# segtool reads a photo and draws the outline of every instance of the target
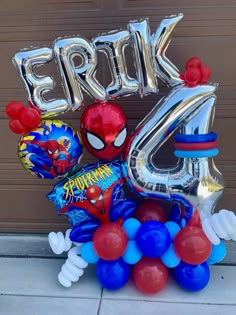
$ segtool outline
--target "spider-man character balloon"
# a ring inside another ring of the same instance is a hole
[[[86,108],[81,118],[81,127],[80,129],[83,143],[87,150],[96,157],[101,160],[112,160],[121,153],[124,149],[126,143],[127,137],[127,123],[125,115],[121,109],[117,104],[109,102],[104,103],[98,103],[92,104]]]
[[[51,179],[66,176],[77,169],[82,153],[82,146],[76,130],[71,126],[59,120],[42,120],[40,124],[37,128],[32,130],[26,135],[21,138],[18,148],[18,152],[20,160],[24,167],[31,173],[36,175],[41,178]]]
[[[124,190],[125,178],[120,167],[122,162],[116,161],[106,163],[101,161],[94,164],[85,165],[74,175],[64,179],[55,184],[53,191],[49,193],[47,197],[56,205],[58,214],[67,216],[72,225],[72,231],[70,237],[72,241],[79,242],[84,242],[91,241],[94,233],[100,225],[110,222],[115,222],[119,224],[133,215],[136,207],[136,202],[127,198]]]

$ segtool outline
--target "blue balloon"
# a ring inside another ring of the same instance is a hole
[[[179,203],[174,203],[170,211],[169,216],[169,221],[173,221],[180,225],[182,229],[184,227],[185,227],[188,222],[191,218],[193,214],[193,207],[189,205],[185,205],[184,208],[184,217],[182,217],[182,211],[181,207]]]
[[[215,141],[217,138],[218,137],[216,133],[212,132],[211,132],[207,134],[188,134],[190,135],[184,134],[178,134],[175,136],[175,140],[176,142],[191,143],[197,143],[208,142]]]
[[[165,223],[165,225],[167,228],[169,232],[171,237],[171,241],[173,242],[176,235],[181,229],[179,225],[175,222],[173,221],[169,221]]]
[[[220,244],[216,245],[212,245],[212,250],[210,256],[207,261],[208,264],[215,264],[221,262],[225,257],[227,252],[225,244],[221,241]]]
[[[185,218],[182,218],[181,221],[181,228],[182,228],[186,227],[187,223]]]
[[[102,287],[111,290],[116,290],[121,288],[126,284],[129,279],[130,272],[130,268],[129,265],[124,262],[122,258],[112,261],[108,261],[101,259],[98,262],[96,266],[96,272],[97,278],[100,283]]]
[[[175,203],[172,207],[169,214],[169,220],[172,221],[173,221],[179,224],[181,223],[181,208],[179,204]]]
[[[179,264],[181,260],[176,254],[174,249],[174,245],[172,243],[169,248],[167,250],[160,258],[162,262],[166,267],[171,268],[175,268]]]
[[[128,264],[132,264],[132,265],[137,263],[142,257],[142,253],[138,248],[135,241],[131,240],[132,241],[128,241],[128,244],[125,252],[122,257],[124,261]]]
[[[82,222],[79,224],[74,225],[71,231],[70,236],[70,240],[74,242],[81,243],[89,242],[92,241],[93,237],[93,235],[100,225],[100,222],[97,220],[99,219],[90,218],[92,219]]]
[[[130,218],[125,221],[124,222],[122,226],[125,231],[127,235],[129,240],[134,240],[136,236],[137,232],[141,225],[141,223],[136,219],[134,218]]]
[[[93,243],[92,242],[88,242],[83,244],[82,245],[80,249],[81,257],[88,263],[98,263],[96,262],[100,259],[99,258],[95,252],[93,247]]]
[[[143,255],[150,258],[155,258],[159,257],[167,250],[170,245],[171,241],[171,237],[169,232],[165,225],[162,223],[157,221],[151,220],[143,223],[139,229],[136,236],[136,240],[138,248],[142,251]]]
[[[208,266],[206,262],[203,263],[198,265],[190,265],[186,263],[182,262],[174,269],[174,275],[177,282],[183,289],[190,291],[199,291],[206,287],[209,281],[210,277],[210,271]]]

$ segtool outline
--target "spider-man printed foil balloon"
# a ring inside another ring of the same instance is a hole
[[[98,103],[92,104],[86,108],[81,118],[81,125],[80,132],[81,130],[82,140],[84,145],[89,152],[96,157],[101,160],[112,160],[120,154],[124,149],[126,143],[127,137],[127,123],[125,115],[121,109],[117,104],[109,102],[104,103]]]
[[[25,169],[31,173],[36,175],[41,178],[52,179],[67,176],[77,169],[80,159],[82,156],[82,145],[76,130],[71,126],[59,120],[42,120],[39,126],[31,131],[26,135],[21,138],[18,147],[18,154],[21,162]]]
[[[125,179],[121,171],[121,161],[114,161],[109,163],[103,162],[99,162],[95,164],[91,164],[85,165],[74,175],[64,179],[55,184],[53,191],[46,196],[55,204],[58,214],[67,216],[73,227],[70,237],[72,241],[79,242],[87,242],[92,240],[93,234],[100,225],[110,222],[114,222],[121,224],[125,220],[132,216],[136,207],[136,202],[127,198],[124,191]]]

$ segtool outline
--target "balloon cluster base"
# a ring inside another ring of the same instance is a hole
[[[196,210],[188,223],[182,226],[166,217],[162,216],[160,221],[149,219],[150,212],[148,209],[145,221],[145,207],[141,206],[136,212],[140,219],[142,214],[142,222],[135,218],[130,218],[124,221],[122,225],[114,223],[106,223],[99,227],[94,234],[92,241],[82,244],[81,249],[81,256],[85,262],[96,264],[96,275],[98,280],[102,287],[111,290],[115,290],[120,289],[125,286],[129,279],[132,279],[138,290],[146,294],[156,294],[164,289],[167,285],[169,274],[174,277],[175,280],[182,289],[193,292],[202,290],[206,287],[210,279],[210,270],[209,265],[220,262],[226,256],[226,249],[223,241],[218,245],[212,245],[205,235],[202,229],[198,212]],[[161,209],[158,213],[162,213]]]

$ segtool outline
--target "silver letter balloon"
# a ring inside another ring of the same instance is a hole
[[[27,94],[28,100],[38,108],[44,118],[62,113],[69,110],[75,110],[80,109],[83,105],[83,92],[88,94],[97,102],[103,103],[108,100],[114,100],[120,97],[139,93],[141,97],[151,93],[158,93],[158,78],[168,85],[172,87],[181,83],[179,76],[179,71],[165,55],[167,49],[169,44],[171,35],[177,23],[182,19],[183,15],[178,15],[165,18],[158,27],[155,33],[151,35],[148,19],[144,19],[136,21],[132,21],[128,24],[127,29],[116,30],[96,36],[91,41],[80,36],[75,36],[68,38],[60,38],[55,41],[53,49],[47,47],[34,49],[25,49],[15,54],[13,61],[19,73]],[[62,88],[64,89],[65,99],[55,99],[47,100],[44,94],[52,90],[55,86],[55,81],[53,78],[36,74],[35,70],[39,66],[45,65],[51,61],[55,62],[62,81]],[[112,81],[104,88],[96,77],[98,53],[104,53],[109,63]],[[134,67],[136,70],[136,78],[131,78],[128,72],[125,51],[128,45],[131,47],[133,53]],[[75,59],[77,56],[82,60],[80,64],[76,66]]]

